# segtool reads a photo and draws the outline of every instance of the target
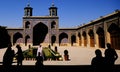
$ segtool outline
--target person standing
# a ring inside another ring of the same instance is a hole
[[[118,56],[114,48],[112,48],[110,43],[107,43],[106,47],[107,45],[107,50],[106,48],[104,55],[105,53],[105,60],[106,66],[106,70],[113,72],[114,72],[113,69],[114,71],[114,66],[116,59],[117,61]],[[110,71],[110,69],[111,69],[111,70]]]
[[[40,52],[40,56],[44,57],[43,56],[43,50],[42,45],[39,45],[38,49],[37,50],[37,58],[39,55]]]
[[[36,58],[35,68],[36,72],[45,72],[43,71],[44,69],[43,58],[40,54],[40,52],[39,52],[37,57]]]
[[[14,49],[13,51],[11,47],[13,46],[10,44],[9,44],[7,49],[3,57],[3,63],[4,71],[6,72],[7,69],[7,72],[9,72],[11,70],[12,66],[13,59],[14,55]]]
[[[16,45],[16,47],[18,50],[16,54],[17,64],[17,66],[22,66],[22,62],[24,59],[24,58],[21,47],[20,45]]]
[[[91,66],[92,72],[105,72],[103,71],[104,69],[104,56],[103,58],[102,53],[100,49],[96,49],[95,51],[95,55],[97,56],[93,57],[93,58],[91,62]]]

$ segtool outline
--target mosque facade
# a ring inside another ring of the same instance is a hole
[[[57,7],[55,7],[53,3],[49,10],[49,16],[33,16],[32,13],[33,8],[28,4],[24,9],[23,23],[23,27],[21,28],[6,28],[10,37],[11,41],[11,42],[13,45],[20,44],[27,46],[29,45],[34,46],[40,45],[41,44],[44,46],[52,45],[53,46],[74,46],[89,47],[93,47],[104,48],[106,47],[106,43],[111,43],[112,47],[120,50],[120,11],[118,10],[117,10],[112,13],[105,16],[101,16],[101,17],[95,20],[88,22],[90,23],[84,24],[83,25],[73,28],[59,28],[59,17],[57,14]]]

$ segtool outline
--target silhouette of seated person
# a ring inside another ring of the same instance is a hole
[[[10,44],[9,44],[7,49],[3,57],[3,63],[4,71],[7,72],[5,71],[9,72],[11,69],[13,60],[14,54],[14,49],[13,51],[11,47],[13,46]]]
[[[38,72],[43,72],[44,68],[43,62],[43,58],[40,54],[42,53],[39,52],[37,57],[36,57],[35,70]]]
[[[115,61],[117,60],[118,56],[114,48],[112,48],[110,43],[107,43],[106,47],[107,45],[107,50],[106,48],[104,55],[105,53],[105,60],[106,70],[111,71],[109,72],[113,72]]]
[[[65,61],[69,61],[70,60],[69,57],[68,50],[64,50],[64,59]]]
[[[103,72],[104,68],[104,56],[103,58],[101,50],[97,49],[95,51],[95,55],[97,56],[93,57],[93,58],[91,62],[92,72]]]

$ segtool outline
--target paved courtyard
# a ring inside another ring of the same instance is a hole
[[[63,56],[64,54],[64,50],[67,49],[69,51],[70,61],[64,61],[64,58],[63,61],[44,61],[44,65],[90,65],[91,63],[92,58],[95,56],[95,51],[97,48],[90,48],[76,47],[58,47],[58,52]],[[23,63],[23,65],[35,65],[35,62],[37,62],[32,60],[28,61],[24,60]],[[4,53],[6,49],[5,47],[4,49],[0,49],[0,62],[2,62],[2,60]],[[115,63],[115,64],[119,64],[120,66],[120,50],[116,50],[119,57],[118,58]],[[102,52],[102,53],[104,57],[104,49],[99,48]],[[13,48],[16,52],[16,49],[14,47]],[[21,47],[25,49],[21,49],[24,50],[26,49],[24,47]],[[12,64],[16,65],[16,63],[14,63]],[[54,49],[54,48],[55,47],[51,48]]]

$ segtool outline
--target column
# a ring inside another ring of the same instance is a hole
[[[93,28],[94,36],[94,40],[95,48],[98,48],[99,47],[98,40],[98,34],[96,32],[96,28],[94,24],[94,30]]]
[[[90,47],[90,37],[88,33],[89,31],[89,29],[86,30],[87,42],[87,47]]]
[[[104,29],[105,41],[105,46],[106,48],[106,43],[110,43],[110,34],[107,29],[108,29],[107,23],[105,21],[104,23]]]

